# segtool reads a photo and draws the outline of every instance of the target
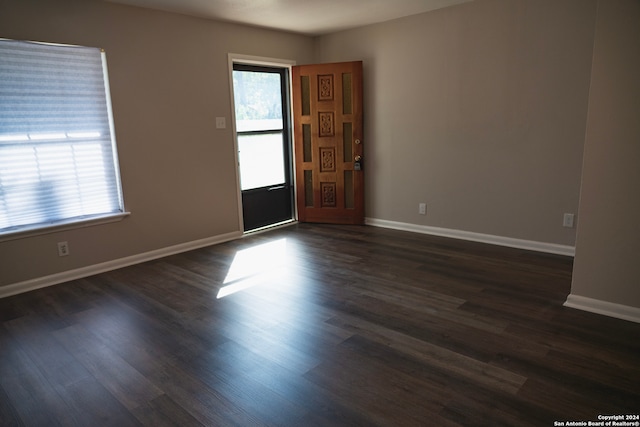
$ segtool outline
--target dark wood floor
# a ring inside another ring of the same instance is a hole
[[[553,426],[555,421],[595,421],[599,415],[640,413],[640,325],[562,307],[570,290],[571,258],[369,227],[301,224],[0,300],[0,417],[2,426],[106,425],[253,426],[355,426],[456,426]]]

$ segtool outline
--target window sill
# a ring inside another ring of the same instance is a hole
[[[23,229],[0,234],[0,242],[22,239],[36,236],[69,230],[88,227],[110,223],[118,222],[130,215],[130,212],[125,212],[121,213],[105,215],[88,219],[81,219],[45,226],[39,226],[36,228]]]

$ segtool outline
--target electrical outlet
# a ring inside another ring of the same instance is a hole
[[[565,213],[563,217],[563,227],[572,228],[573,228],[574,224],[574,214],[570,213]]]
[[[418,211],[420,215],[426,215],[426,203],[419,203],[419,209]]]
[[[69,247],[68,242],[64,241],[63,242],[59,242],[57,243],[58,249],[58,255],[61,257],[70,255],[69,254]]]

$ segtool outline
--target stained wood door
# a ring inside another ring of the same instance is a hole
[[[348,224],[364,224],[364,182],[362,96],[362,61],[354,62],[293,66],[292,71],[296,181],[298,220],[302,222],[314,222]]]

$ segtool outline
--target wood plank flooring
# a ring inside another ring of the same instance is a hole
[[[555,421],[597,421],[598,415],[640,414],[640,325],[562,307],[570,289],[572,259],[564,257],[371,227],[299,224],[0,300],[0,426],[482,426],[553,426]]]

